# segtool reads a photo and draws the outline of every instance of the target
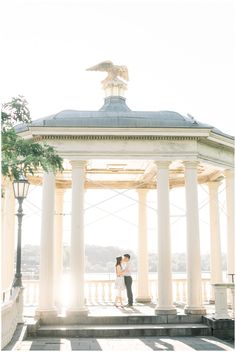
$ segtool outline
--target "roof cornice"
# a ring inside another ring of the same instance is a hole
[[[219,143],[227,146],[230,147],[234,148],[234,143],[235,145],[234,138],[230,136],[228,137],[222,135],[211,131],[209,135],[208,140],[219,144]]]
[[[32,138],[37,141],[46,140],[197,140],[201,138],[202,137],[196,136],[178,136],[150,135],[36,135]]]
[[[30,135],[31,137],[38,136],[51,136],[55,135],[63,138],[63,136],[82,136],[86,135],[89,136],[130,136],[168,136],[166,137],[176,136],[183,137],[181,136],[194,137],[208,137],[211,130],[208,128],[176,128],[170,127],[166,128],[99,128],[63,127],[47,127],[31,126],[27,131],[19,132],[17,133],[25,138]]]
[[[91,128],[86,127],[82,128],[68,127],[64,128],[60,127],[52,127],[30,126],[27,131],[17,132],[20,136],[26,139],[34,138],[36,140],[110,140],[182,140],[186,139],[190,140],[198,140],[200,139],[210,143],[223,145],[234,149],[234,138],[225,136],[214,132],[209,128],[165,128]]]

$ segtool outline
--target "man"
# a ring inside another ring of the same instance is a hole
[[[132,307],[133,305],[133,301],[132,284],[131,270],[130,255],[128,254],[124,254],[123,259],[123,261],[125,265],[125,270],[124,277],[126,289],[127,293],[128,301],[127,307]]]

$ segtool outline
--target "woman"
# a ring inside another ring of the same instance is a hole
[[[122,292],[125,288],[124,276],[125,270],[122,270],[121,264],[122,262],[122,256],[118,256],[120,257],[116,257],[116,266],[115,264],[116,276],[115,287],[116,291],[115,306],[118,307],[118,303],[120,300],[120,305],[123,309],[122,294]]]

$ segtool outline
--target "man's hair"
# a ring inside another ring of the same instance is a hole
[[[128,254],[124,254],[124,257],[128,257],[126,258],[130,259],[130,255]]]

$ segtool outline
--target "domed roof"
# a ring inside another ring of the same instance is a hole
[[[106,97],[104,104],[100,110],[96,111],[87,111],[65,110],[50,116],[35,120],[33,120],[31,126],[52,127],[72,127],[103,128],[192,128],[206,128],[210,129],[214,132],[229,137],[233,138],[227,135],[210,125],[197,121],[189,115],[188,116],[184,116],[176,112],[170,111],[132,111],[126,104],[125,97],[115,96]],[[19,133],[27,128],[23,125],[18,125],[16,129]]]

